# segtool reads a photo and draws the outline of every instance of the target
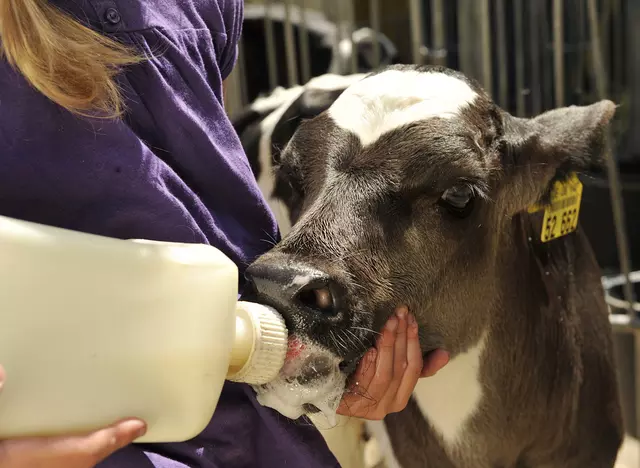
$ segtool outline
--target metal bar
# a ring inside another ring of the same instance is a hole
[[[374,66],[376,69],[380,67],[381,59],[381,49],[379,40],[379,33],[381,29],[380,22],[380,0],[369,0],[369,20],[371,24],[371,27],[374,32]]]
[[[471,76],[473,75],[469,73],[470,68],[469,64],[467,48],[465,43],[465,39],[469,32],[467,25],[468,21],[467,14],[467,0],[457,0],[456,16],[457,28],[457,35],[456,42],[457,52],[460,71]]]
[[[637,31],[640,24],[640,0],[625,0],[625,10],[624,41],[626,45],[625,49],[626,55],[624,59],[625,69],[625,87],[629,92],[627,97],[628,105],[628,114],[626,126],[630,129],[635,129],[640,128],[640,35]],[[627,134],[624,143],[626,150],[626,157],[630,158],[637,154],[640,147],[640,132],[631,130]]]
[[[616,333],[632,333],[636,330],[640,331],[640,321],[636,319],[635,321],[631,321],[627,314],[610,314],[609,319],[612,329]],[[626,301],[623,302],[626,304]]]
[[[623,72],[624,60],[622,54],[624,45],[623,42],[624,27],[622,23],[621,0],[612,0],[612,19],[614,24],[613,43],[613,55],[612,59],[613,63],[613,75],[616,85],[614,91],[617,98],[624,88],[624,70]]]
[[[457,44],[458,48],[459,67],[462,72],[481,82],[483,81],[482,70],[482,57],[478,50],[480,46],[478,43],[478,38],[481,33],[477,19],[477,0],[458,0],[457,20],[458,36]]]
[[[267,59],[269,88],[272,90],[278,86],[277,65],[277,60],[275,44],[275,40],[273,22],[271,15],[272,7],[272,0],[265,0],[265,16],[264,21],[266,37],[266,42],[265,40]]]
[[[587,9],[588,21],[591,38],[591,50],[594,69],[595,80],[597,93],[600,99],[604,99],[606,97],[608,88],[606,76],[604,72],[604,62],[602,54],[597,8],[595,0],[587,0]]]
[[[625,300],[629,304],[628,315],[635,315],[633,308],[634,293],[632,284],[629,278],[631,271],[631,265],[629,244],[626,229],[626,221],[624,213],[624,206],[622,196],[622,191],[619,179],[618,167],[614,158],[611,146],[611,138],[608,133],[605,138],[605,153],[611,201],[612,205],[618,253],[621,270],[626,279],[623,289]]]
[[[348,34],[348,39],[351,46],[350,68],[352,74],[356,74],[358,71],[358,56],[355,44],[353,38],[353,34],[355,31],[355,19],[354,0],[341,0],[345,2],[346,12],[346,30]]]
[[[423,57],[422,50],[424,46],[423,16],[422,0],[409,0],[411,29],[412,54],[414,64],[423,65]]]
[[[601,8],[599,12],[599,22],[600,26],[599,28],[602,51],[607,51],[602,57],[605,69],[607,71],[607,75],[610,76],[612,63],[612,57],[609,56],[611,38],[610,31],[610,23],[612,12],[612,2],[608,0],[606,1],[600,2]]]
[[[344,24],[345,20],[344,15],[344,5],[343,0],[334,0],[332,1],[326,2],[327,9],[329,12],[332,11],[335,13],[336,23],[338,26],[338,40],[342,40],[345,39],[344,28]]]
[[[554,50],[554,64],[555,80],[554,85],[556,98],[555,103],[556,107],[560,107],[564,106],[564,98],[565,94],[564,85],[564,26],[563,22],[564,4],[564,0],[553,0],[553,28]]]
[[[586,41],[585,12],[584,2],[581,0],[575,0],[576,12],[574,19],[577,23],[577,44],[575,45],[577,49],[576,63],[572,70],[573,74],[572,81],[573,92],[576,98],[578,98],[576,104],[580,105],[583,101],[583,91],[585,71],[585,52],[583,48]]]
[[[307,83],[311,78],[311,67],[309,43],[309,37],[307,21],[307,0],[299,0],[300,14],[300,48],[302,67],[302,82]]]
[[[640,330],[634,330],[633,337],[634,359],[634,371],[635,377],[634,381],[635,385],[635,400],[636,405],[635,424],[635,431],[637,436],[640,426],[640,392],[638,391],[640,388]]]
[[[342,47],[343,41],[348,40],[351,47],[350,54],[353,54],[353,44],[348,36],[346,25],[344,2],[346,0],[334,0],[328,3],[329,8],[333,7],[335,11],[336,22],[337,26],[337,49],[334,53],[338,54],[340,66],[340,73],[347,73],[347,68],[350,64],[343,61],[348,57],[344,57]]]
[[[539,22],[540,28],[541,58],[541,99],[543,111],[554,107],[554,97],[553,93],[554,79],[554,61],[552,40],[553,26],[552,11],[548,12],[548,6],[547,1],[539,2],[539,8],[538,15],[541,19]]]
[[[636,317],[633,309],[634,293],[630,276],[631,270],[630,250],[628,241],[623,199],[617,164],[614,158],[611,143],[610,130],[605,137],[605,153],[615,229],[621,271],[626,280],[623,286],[624,296],[629,305],[628,314],[631,320]],[[595,0],[587,0],[587,11],[591,36],[592,52],[596,86],[598,97],[603,100],[606,96],[607,88],[606,77],[604,72],[596,4]]]
[[[540,91],[541,84],[540,73],[540,60],[538,18],[538,9],[539,3],[534,1],[529,3],[530,12],[529,13],[529,28],[530,42],[531,64],[531,83],[530,88],[531,98],[532,114],[536,115],[540,113],[542,109]]]
[[[637,433],[640,428],[640,330],[635,330],[634,335],[634,364],[635,372],[634,370],[635,378],[635,408],[636,430],[636,436],[637,438]]]
[[[241,37],[238,43],[238,56],[236,66],[238,69],[239,74],[238,75],[239,86],[240,100],[242,106],[245,106],[249,104],[248,99],[247,81],[246,64],[245,58],[244,39]]]
[[[577,41],[579,18],[578,12],[575,8],[576,0],[569,0],[566,4],[566,9],[571,13],[571,20],[564,23],[564,58],[563,62],[564,72],[564,99],[569,102],[573,102],[573,97],[571,94],[573,91],[573,85],[578,53]],[[552,72],[555,78],[555,69]]]
[[[514,9],[515,41],[515,56],[516,68],[515,72],[516,90],[516,114],[521,117],[525,117],[525,108],[524,61],[524,49],[523,26],[523,0],[514,0]]]
[[[479,2],[479,8],[478,12],[480,16],[479,21],[481,29],[482,51],[482,69],[484,89],[491,95],[493,95],[493,77],[492,62],[491,39],[490,12],[489,0],[475,0]]]
[[[292,87],[298,85],[298,72],[296,52],[296,45],[294,39],[293,25],[291,19],[291,6],[292,0],[284,0],[285,19],[284,26],[285,49],[286,57],[289,86]]]
[[[446,61],[446,38],[443,0],[431,0],[431,9],[433,38],[433,49],[432,51],[433,63],[437,65],[445,65]]]
[[[240,67],[235,66],[227,78],[226,83],[224,97],[223,96],[226,115],[233,116],[243,108],[243,102],[242,91],[240,82],[241,78],[241,74]]]
[[[468,69],[465,60],[465,48],[463,42],[465,35],[466,29],[464,28],[465,24],[464,11],[465,13],[465,0],[456,0],[455,15],[457,34],[455,40],[455,46],[458,63],[458,68],[461,72],[466,73]]]
[[[495,6],[497,25],[497,50],[498,72],[499,81],[498,88],[498,99],[500,104],[503,108],[507,108],[508,104],[508,64],[507,51],[506,14],[504,0],[496,0]]]

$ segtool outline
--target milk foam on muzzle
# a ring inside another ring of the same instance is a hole
[[[291,337],[289,345],[289,350],[285,364],[276,379],[267,384],[253,387],[257,394],[257,400],[261,405],[272,408],[290,419],[296,419],[308,412],[304,405],[312,405],[317,408],[331,426],[335,426],[337,419],[337,410],[345,389],[346,375],[341,371],[339,366],[341,359],[326,349],[306,339],[295,337]]]

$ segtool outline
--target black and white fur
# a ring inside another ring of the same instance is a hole
[[[289,88],[279,87],[271,93],[257,99],[241,112],[231,118],[232,122],[248,157],[254,176],[257,180],[260,188],[276,217],[282,236],[287,233],[296,217],[283,202],[287,197],[289,190],[288,184],[275,175],[274,166],[278,163],[281,150],[285,147],[302,121],[315,117],[326,110],[349,85],[364,78],[364,74],[345,75],[325,74],[311,80],[306,85]]]

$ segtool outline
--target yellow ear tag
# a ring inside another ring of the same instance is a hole
[[[556,181],[552,190],[549,204],[545,206],[536,204],[528,209],[529,214],[544,210],[541,235],[541,242],[547,242],[566,235],[573,232],[577,229],[583,186],[576,174],[572,173],[566,181]]]

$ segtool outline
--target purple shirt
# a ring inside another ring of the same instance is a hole
[[[0,58],[0,214],[26,220],[119,238],[143,238],[168,241],[210,243],[234,260],[241,271],[278,237],[277,226],[257,187],[241,145],[223,109],[222,82],[233,68],[242,21],[242,1],[238,0],[57,0],[53,3],[96,28],[134,46],[149,59],[125,71],[120,80],[128,109],[125,121],[88,120],[73,116],[35,91]],[[257,403],[252,390],[246,385],[227,383],[212,421],[203,434],[185,443],[131,445],[99,465],[104,468],[199,467],[338,467],[319,432],[304,420],[293,422]]]

